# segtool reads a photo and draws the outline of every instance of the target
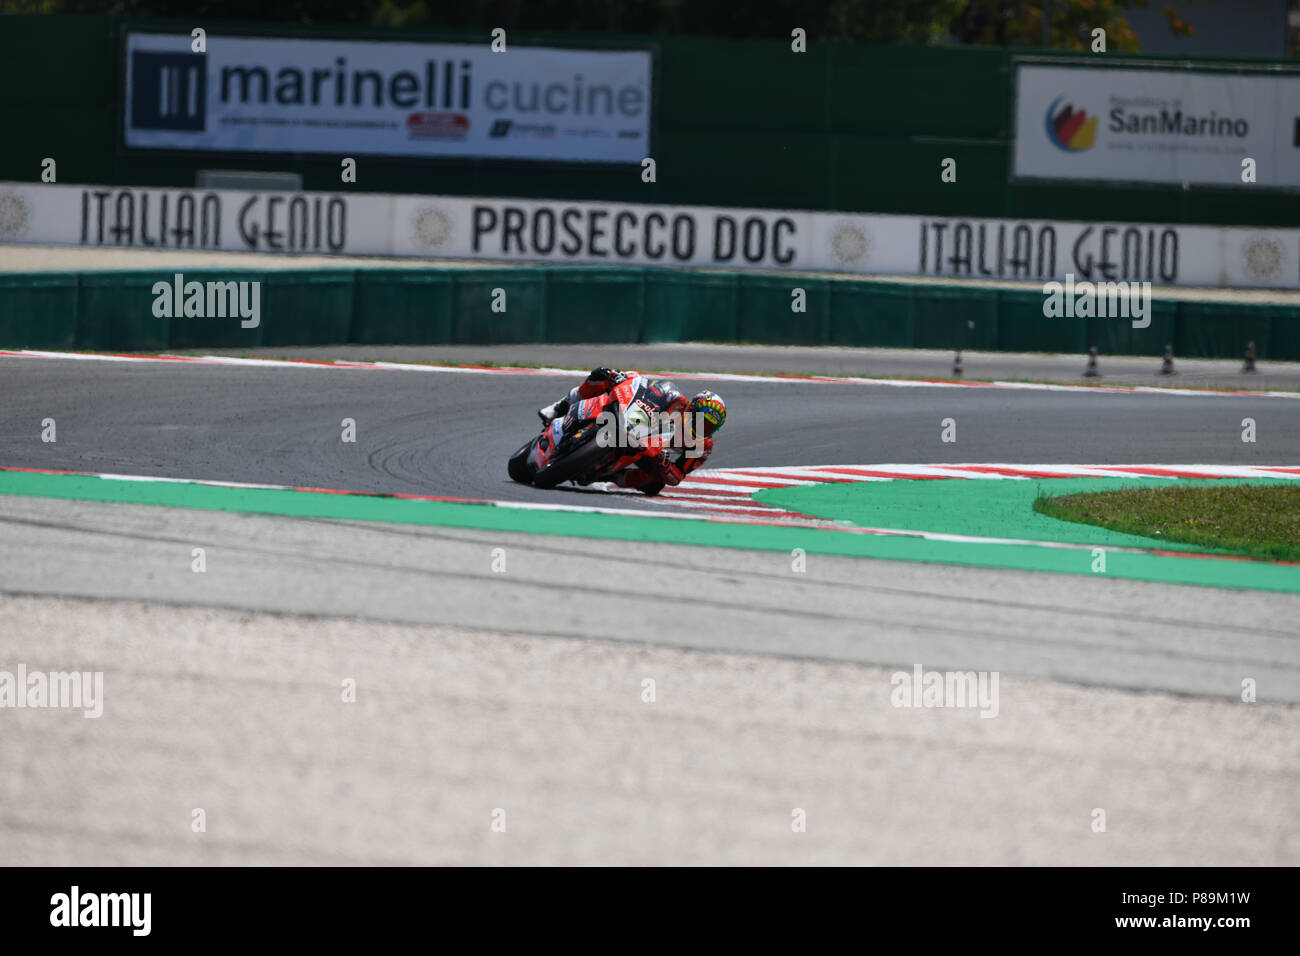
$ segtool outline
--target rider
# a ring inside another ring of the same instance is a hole
[[[726,418],[726,409],[721,397],[710,391],[703,391],[688,400],[672,383],[660,381],[663,394],[663,413],[680,412],[694,438],[696,421],[703,422],[703,434],[697,448],[699,454],[692,458],[685,443],[677,443],[654,456],[647,455],[637,460],[635,469],[626,469],[615,476],[614,482],[621,487],[633,488],[647,495],[656,495],[667,485],[674,486],[706,460],[713,448],[713,435],[722,427]],[[586,379],[558,401],[539,410],[539,416],[545,425],[566,413],[572,404],[604,394],[628,379],[637,376],[638,372],[595,368]]]

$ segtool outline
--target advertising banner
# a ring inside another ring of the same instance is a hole
[[[129,32],[125,39],[123,139],[126,148],[358,156],[466,158],[637,164],[650,153],[652,56],[648,50],[602,51],[515,46],[494,53],[487,41],[480,44],[436,44],[208,35],[203,52],[195,52],[189,35]]]
[[[1293,230],[1138,223],[949,218],[705,207],[388,194],[133,188],[0,183],[0,243],[61,244],[95,247],[403,257],[432,260],[700,268],[1045,282],[1073,275],[1079,280],[1148,281],[1159,286],[1300,289],[1300,228]]]
[[[1016,109],[1014,167],[1015,177],[1251,188],[1300,188],[1300,73],[1261,74],[1049,65],[1019,62],[1016,66]],[[1243,160],[1254,161],[1248,176]]]

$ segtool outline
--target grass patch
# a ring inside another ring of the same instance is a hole
[[[1164,485],[1038,498],[1034,503],[1034,510],[1050,517],[1103,527],[1114,531],[1143,536],[1161,541],[1192,544],[1252,557],[1300,561],[1300,481],[1271,484]]]

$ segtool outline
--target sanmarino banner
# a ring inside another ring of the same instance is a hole
[[[1046,282],[1072,275],[1078,280],[1145,281],[1168,286],[1300,289],[1300,229],[1290,230],[1139,223],[947,218],[685,206],[377,194],[136,188],[0,183],[0,243],[51,244],[97,247],[400,257],[498,262],[739,269]]]
[[[1259,73],[1178,69],[1125,69],[1109,59],[1105,66],[1017,62],[1014,176],[1025,179],[1084,180],[1250,189],[1300,188],[1300,71]]]

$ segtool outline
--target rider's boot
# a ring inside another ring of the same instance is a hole
[[[554,403],[538,410],[538,414],[544,425],[550,425],[554,419],[567,413],[569,406],[568,398],[564,398]]]

